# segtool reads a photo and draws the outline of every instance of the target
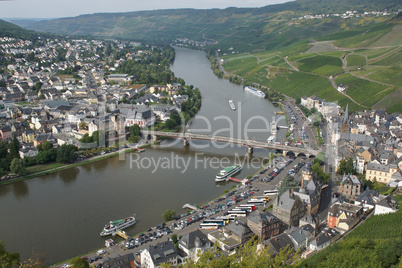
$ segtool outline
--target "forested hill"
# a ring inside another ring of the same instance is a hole
[[[280,31],[284,26],[282,22],[288,22],[294,17],[309,14],[336,13],[345,12],[349,10],[364,11],[380,10],[396,11],[402,8],[402,5],[399,0],[385,0],[381,1],[375,0],[298,0],[287,3],[267,6],[260,8],[235,8],[199,10],[191,9],[162,10],[121,13],[102,13],[87,15],[82,15],[77,17],[43,21],[30,25],[30,29],[68,35],[74,34],[79,35],[89,35],[103,37],[125,38],[149,41],[162,40],[170,40],[178,38],[187,38],[200,41],[206,38],[219,41],[228,39],[230,37],[250,38],[256,43],[263,42],[267,33],[272,29]],[[330,24],[319,27],[318,34],[328,34],[338,29],[339,25]],[[308,37],[304,32],[302,29],[301,34]]]
[[[41,37],[50,36],[52,35],[39,33],[31,30],[28,30],[14,24],[0,19],[0,37],[5,37],[18,38],[26,40],[30,40],[38,38],[38,36],[43,36]]]

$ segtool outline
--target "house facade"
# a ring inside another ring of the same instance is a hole
[[[268,239],[279,234],[280,220],[272,214],[268,212],[264,212],[266,213],[259,213],[255,215],[247,217],[247,223],[248,227],[252,230],[254,234],[258,235],[262,240]]]
[[[165,241],[167,242],[162,242],[155,245],[148,246],[148,248],[144,249],[140,256],[141,260],[141,267],[146,268],[152,268],[159,267],[163,264],[171,265],[169,266],[173,267],[177,267],[178,263],[178,255],[176,249],[171,241]]]
[[[185,254],[182,258],[184,263],[186,259],[190,259],[196,262],[197,262],[199,258],[199,254],[201,254],[211,249],[212,247],[212,243],[210,242],[205,234],[199,230],[197,230],[186,234],[179,240],[178,245],[179,249],[183,251]]]
[[[381,164],[377,161],[374,161],[367,164],[366,175],[366,180],[374,181],[375,180],[381,183],[387,184],[391,181],[392,175],[398,171],[398,166],[394,164],[391,164],[387,165]]]
[[[345,202],[341,203],[335,202],[330,208],[328,212],[328,227],[333,228],[338,228],[347,231],[351,229],[360,219],[363,215],[363,207],[355,205]]]
[[[355,197],[361,194],[364,188],[364,186],[363,182],[359,179],[358,179],[356,175],[344,175],[339,188],[339,192],[345,196],[349,198],[350,197]]]
[[[280,196],[277,196],[274,202],[273,210],[273,214],[277,217],[284,223],[287,225],[298,226],[299,224],[299,219],[305,215],[306,208],[306,204],[302,202],[299,196],[293,194],[293,190],[288,190]]]

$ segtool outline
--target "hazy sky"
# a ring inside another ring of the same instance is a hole
[[[0,0],[0,18],[49,18],[77,16],[83,14],[87,14],[103,12],[123,12],[145,10],[165,9],[186,8],[206,9],[215,8],[238,7],[260,7],[272,4],[288,2],[290,0]]]

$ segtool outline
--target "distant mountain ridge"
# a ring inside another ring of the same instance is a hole
[[[29,25],[29,29],[67,35],[88,35],[107,38],[117,38],[134,39],[147,41],[164,40],[171,40],[185,37],[195,40],[206,38],[221,40],[236,33],[241,33],[240,36],[247,37],[249,33],[259,32],[259,37],[263,37],[266,31],[266,27],[272,27],[272,20],[280,21],[301,15],[311,13],[318,14],[332,12],[344,12],[348,10],[397,10],[402,7],[400,1],[394,0],[379,1],[375,0],[356,0],[352,1],[342,0],[325,0],[321,1],[311,0],[299,0],[291,2],[267,6],[260,8],[237,8],[215,9],[178,9],[147,11],[141,11],[121,13],[102,13],[83,15],[77,17],[43,21]]]

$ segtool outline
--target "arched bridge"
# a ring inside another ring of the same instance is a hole
[[[249,153],[252,153],[253,148],[257,148],[274,149],[282,151],[286,154],[288,152],[293,152],[296,154],[304,153],[307,156],[314,155],[316,156],[319,152],[319,151],[308,148],[297,147],[293,146],[274,144],[259,141],[219,136],[214,136],[206,134],[197,134],[188,132],[184,133],[180,132],[179,133],[173,132],[151,131],[146,130],[142,130],[143,136],[150,136],[156,141],[160,137],[164,137],[171,138],[180,139],[184,140],[184,144],[188,146],[188,140],[202,140],[218,142],[229,143],[241,145],[249,148]]]

